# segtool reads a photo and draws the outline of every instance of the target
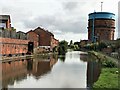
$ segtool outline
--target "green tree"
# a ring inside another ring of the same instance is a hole
[[[73,45],[73,40],[70,41],[70,46]]]
[[[68,46],[68,42],[64,40],[60,42],[59,41],[58,53],[58,54],[63,55],[67,52]]]

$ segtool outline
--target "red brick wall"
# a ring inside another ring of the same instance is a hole
[[[40,35],[39,40],[39,46],[50,46],[51,44],[51,35],[46,31],[42,29],[38,28],[34,30],[36,31],[35,32]]]
[[[39,46],[50,46],[50,50],[51,50],[56,46],[57,46],[59,41],[55,39],[53,34],[50,32],[43,29],[39,27],[37,28],[33,31],[39,35]]]
[[[27,39],[31,41],[29,42],[34,42],[34,48],[38,47],[39,41],[39,35],[37,34],[33,31],[29,31],[27,34]]]
[[[115,26],[115,21],[113,20],[107,20],[101,19],[103,20],[95,20],[94,23],[95,23],[94,26],[95,30],[94,28],[95,32],[95,36],[98,36],[98,38],[100,41],[103,40],[114,40],[114,36]],[[92,28],[93,30],[92,26],[93,22],[92,20],[89,20],[88,25],[88,39],[91,40],[92,32]]]
[[[0,45],[2,50],[1,50],[0,54],[5,55],[14,54],[18,54],[27,53],[28,49],[28,44],[29,40],[23,40],[17,39],[5,38],[1,38],[0,36]]]
[[[52,50],[55,46],[58,46],[59,41],[55,39],[55,38],[51,36],[51,46]]]

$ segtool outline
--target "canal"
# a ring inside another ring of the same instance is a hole
[[[48,57],[39,58],[33,59],[22,60],[10,62],[5,62],[0,64],[2,70],[2,77],[1,75],[0,80],[2,83],[2,88],[83,88],[92,87],[92,85],[98,78],[100,74],[101,70],[101,66],[99,62],[100,61],[95,60],[86,54],[82,53],[84,52],[76,51],[70,51],[72,52],[67,52],[65,56],[59,56],[52,55]]]

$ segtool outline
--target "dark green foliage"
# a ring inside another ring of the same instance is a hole
[[[117,40],[117,41],[115,45],[116,49],[120,48],[120,38],[118,39]]]
[[[65,55],[60,55],[59,57],[60,61],[65,62]]]
[[[120,38],[117,38],[117,40],[120,40]]]
[[[53,52],[58,52],[58,46],[56,46],[53,48]]]
[[[94,43],[88,44],[84,46],[85,49],[90,50],[100,51],[104,48],[107,48],[107,45],[103,42],[99,42],[101,43]]]
[[[63,55],[67,52],[68,46],[68,42],[64,40],[60,42],[59,41],[58,53],[59,55]]]
[[[70,47],[73,43],[73,42],[71,39],[70,43]]]
[[[110,67],[108,68],[117,67],[116,63],[110,60],[106,60],[102,62],[102,66],[105,67]]]
[[[69,49],[76,51],[80,50],[80,44],[79,46],[80,42],[74,42],[74,44],[72,40],[71,40],[69,45],[68,46]]]
[[[100,42],[98,46],[98,50],[100,50],[104,48],[107,48],[107,45],[105,43],[101,42]]]

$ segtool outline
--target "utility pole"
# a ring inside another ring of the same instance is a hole
[[[101,11],[102,13],[103,2],[101,2]]]

